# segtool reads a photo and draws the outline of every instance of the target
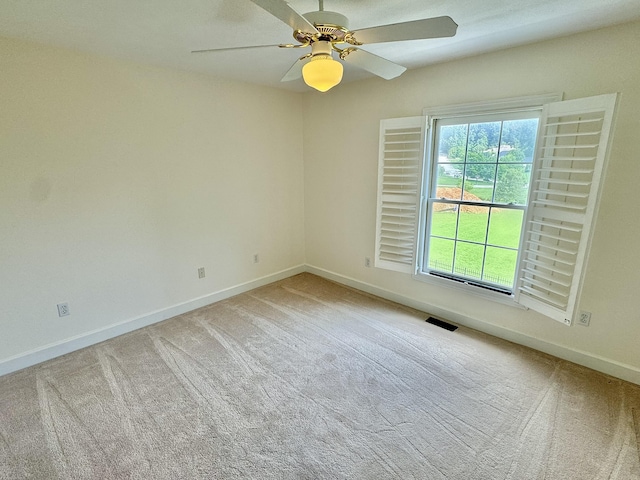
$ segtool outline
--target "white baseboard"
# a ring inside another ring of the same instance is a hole
[[[313,266],[307,265],[306,271],[347,286],[426,312],[436,317],[516,343],[592,369],[627,381],[640,385],[640,369],[616,361],[533,337],[502,327],[486,323],[470,317],[428,304],[422,301],[394,292],[345,276]]]
[[[0,376],[13,372],[104,341],[135,330],[170,318],[242,293],[306,271],[304,264],[291,268],[231,287],[197,298],[106,327],[79,335],[26,352],[4,360],[0,361]]]
[[[506,328],[486,323],[465,315],[459,314],[383,288],[310,265],[300,265],[179,304],[80,335],[14,356],[0,362],[0,376],[16,371],[101,342],[239,294],[306,271],[350,287],[426,312],[434,316],[516,343],[636,384],[640,384],[640,369],[586,352],[570,348],[523,334]]]

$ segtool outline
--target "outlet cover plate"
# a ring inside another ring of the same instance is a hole
[[[577,323],[582,326],[589,326],[591,317],[591,312],[583,311],[581,311],[579,315]]]
[[[61,304],[57,304],[58,316],[61,317],[70,315],[70,311],[68,303],[59,303]]]

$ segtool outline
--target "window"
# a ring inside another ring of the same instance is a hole
[[[491,105],[472,105],[434,109],[426,117],[381,120],[377,227],[375,266],[412,274],[419,278],[509,299],[570,325],[577,304],[602,180],[616,94],[553,103],[551,96],[508,100]]]
[[[525,215],[540,111],[523,111],[476,116],[434,119],[432,123],[433,134],[432,155],[426,181],[430,183],[427,202],[426,237],[420,273],[432,274],[487,287],[510,294],[513,290],[522,228]]]

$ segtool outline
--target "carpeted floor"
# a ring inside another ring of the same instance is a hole
[[[305,273],[19,372],[0,378],[0,479],[36,478],[41,479],[414,479],[640,479],[640,387],[546,355],[463,328],[450,332],[424,322],[427,315],[386,302]]]

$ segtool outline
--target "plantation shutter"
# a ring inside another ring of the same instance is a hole
[[[570,326],[578,300],[588,251],[606,156],[616,98],[616,94],[612,94],[548,104],[543,111],[532,178],[529,206],[522,239],[522,251],[515,299],[521,304]]]
[[[426,117],[407,117],[381,120],[380,129],[378,188],[375,263],[376,267],[414,274],[415,266],[416,237],[421,183],[421,176],[424,154],[424,137]]]

